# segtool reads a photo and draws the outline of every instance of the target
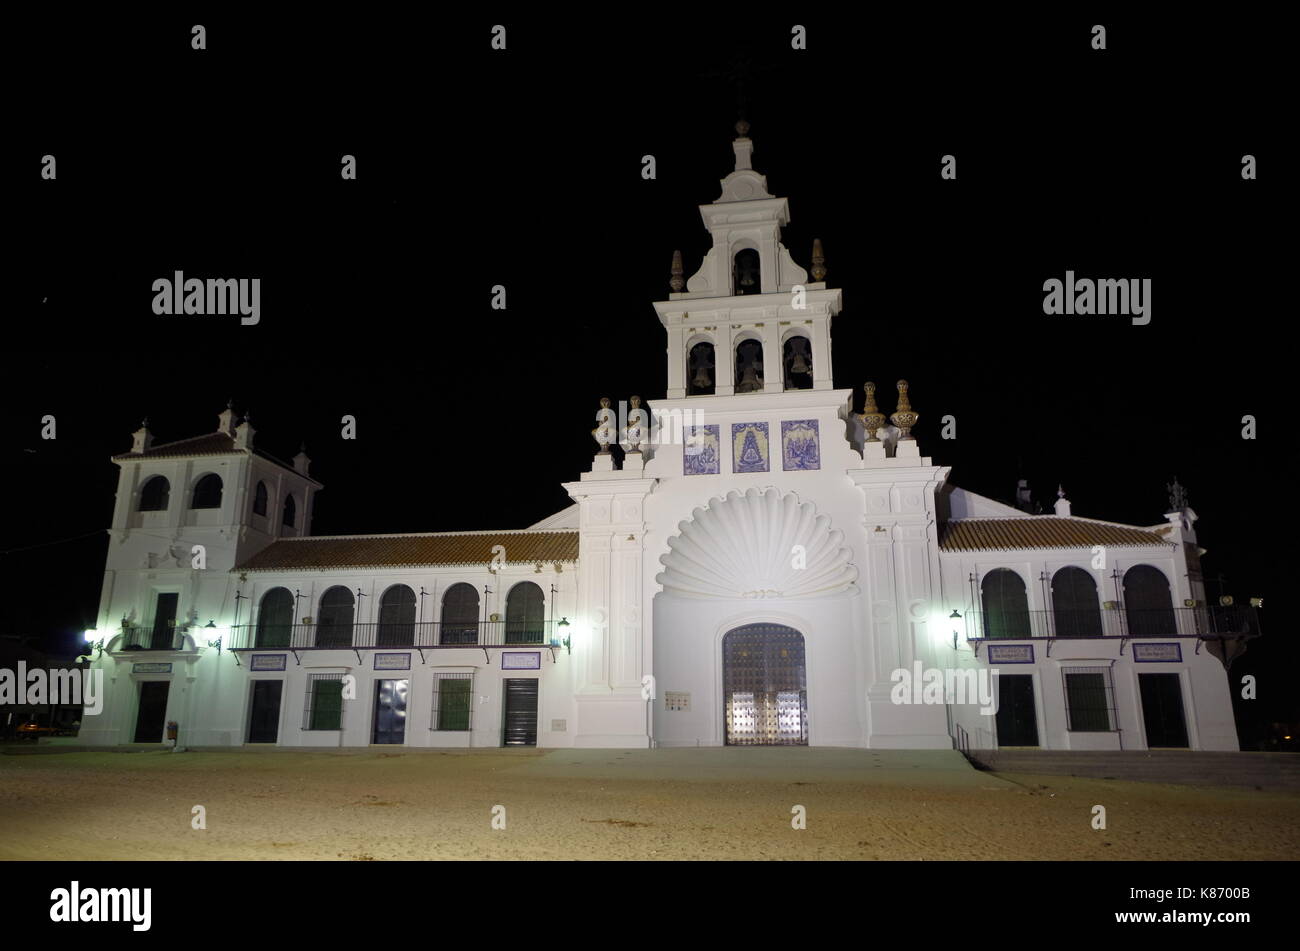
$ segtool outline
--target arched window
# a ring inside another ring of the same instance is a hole
[[[255,648],[286,648],[290,646],[295,609],[295,597],[287,588],[277,587],[267,592],[262,598],[258,618],[255,644]]]
[[[191,505],[191,509],[220,509],[222,496],[222,481],[219,476],[213,473],[209,473],[200,478],[194,487]]]
[[[714,344],[703,340],[692,347],[689,354],[687,372],[687,395],[710,395],[715,393],[716,365]]]
[[[506,612],[506,644],[539,644],[544,642],[544,631],[545,603],[542,589],[533,582],[520,582],[511,589],[507,597]]]
[[[283,507],[282,525],[294,528],[296,520],[296,504],[292,495],[286,495]]]
[[[316,635],[315,642],[317,647],[351,647],[354,612],[354,597],[351,591],[342,586],[335,586],[328,589],[321,597],[316,622]]]
[[[733,278],[734,294],[739,295],[757,294],[761,292],[761,282],[760,259],[758,251],[753,249],[743,249],[737,252],[733,260]]]
[[[170,487],[169,482],[165,477],[155,475],[145,482],[140,492],[139,511],[143,512],[152,511],[164,511],[168,508]]]
[[[750,339],[742,340],[736,347],[735,374],[735,393],[760,392],[763,388],[763,347],[761,341]]]
[[[786,340],[783,348],[784,376],[784,390],[810,389],[813,387],[813,372],[811,348],[808,338],[801,335],[793,335]]]
[[[265,482],[259,481],[255,489],[253,508],[254,514],[265,517],[267,515],[269,498]]]
[[[984,638],[1008,638],[1027,637],[1031,636],[1026,589],[1024,582],[1016,572],[1005,568],[998,568],[985,575],[982,584],[982,598],[985,624]]]
[[[475,586],[462,582],[451,585],[443,596],[440,629],[440,644],[475,644],[478,640],[479,614],[480,608],[479,594]]]
[[[1137,565],[1125,572],[1123,585],[1125,612],[1129,636],[1165,636],[1177,633],[1169,583],[1163,572],[1151,565]]]
[[[398,584],[387,589],[381,597],[376,645],[380,647],[408,647],[414,645],[414,639],[416,612],[416,595],[411,588],[403,584]]]
[[[1055,635],[1059,637],[1088,637],[1101,636],[1103,632],[1096,582],[1088,571],[1078,567],[1070,566],[1058,570],[1053,576],[1051,589]]]

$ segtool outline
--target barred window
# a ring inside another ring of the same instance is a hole
[[[292,592],[282,586],[270,590],[262,598],[258,619],[255,648],[284,648],[290,646],[296,601]]]
[[[1075,732],[1108,732],[1114,729],[1115,718],[1114,714],[1113,689],[1109,667],[1079,667],[1063,669],[1068,730]]]
[[[320,599],[317,613],[315,643],[317,647],[347,647],[352,645],[355,599],[352,593],[346,587],[335,585],[326,590]]]
[[[985,625],[984,637],[989,638],[1026,638],[1031,636],[1030,618],[1025,583],[1017,572],[1006,568],[998,568],[986,573],[981,586]]]
[[[525,581],[517,584],[509,591],[506,602],[506,644],[539,644],[544,643],[545,598],[542,589],[534,583]]]
[[[341,730],[343,709],[342,695],[344,674],[308,674],[303,726],[303,730]]]
[[[470,727],[472,704],[472,673],[440,673],[435,676],[433,687],[433,714],[431,720],[431,729],[445,731],[468,731]]]
[[[1125,614],[1129,633],[1133,636],[1169,636],[1177,633],[1177,628],[1168,578],[1159,569],[1149,565],[1138,565],[1126,570],[1123,582]]]
[[[460,581],[448,588],[443,597],[440,630],[440,644],[477,644],[480,603],[478,591],[471,585]]]
[[[387,589],[380,598],[379,623],[376,642],[378,647],[390,647],[413,646],[415,642],[415,628],[417,609],[416,595],[408,585],[396,584]]]
[[[1067,637],[1101,636],[1103,632],[1096,582],[1088,572],[1076,566],[1066,566],[1057,571],[1053,577],[1051,585],[1054,624],[1056,636]]]

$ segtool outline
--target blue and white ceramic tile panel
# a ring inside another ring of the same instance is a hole
[[[718,424],[690,427],[686,431],[684,454],[684,475],[720,474],[720,428]]]
[[[769,429],[766,421],[752,423],[732,423],[733,470],[738,473],[769,472]]]
[[[818,420],[781,421],[783,469],[786,471],[801,470],[816,470],[820,468]]]

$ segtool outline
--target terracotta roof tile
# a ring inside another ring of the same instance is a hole
[[[545,562],[576,562],[578,555],[578,532],[517,532],[334,537],[287,539],[276,542],[256,554],[237,569],[245,571],[469,565],[490,563],[495,545],[503,546],[507,564]]]
[[[241,454],[246,451],[235,447],[234,438],[228,434],[218,432],[153,446],[143,453],[127,452],[117,454],[111,457],[113,461],[138,459],[193,456],[232,455]],[[252,448],[251,453],[288,470],[297,471],[295,467],[271,454],[257,448]],[[308,480],[319,486],[317,481],[308,476]]]
[[[225,433],[217,432],[169,443],[154,445],[142,453],[129,452],[116,454],[112,459],[133,459],[137,458],[194,455],[208,455],[231,454],[243,451],[235,449],[233,437]]]
[[[948,523],[939,548],[944,551],[1015,550],[1051,548],[1090,548],[1097,545],[1124,547],[1172,546],[1154,531],[1082,519],[1048,516],[1033,516],[1021,518],[986,518],[954,520]]]

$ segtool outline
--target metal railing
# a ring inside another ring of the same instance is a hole
[[[971,611],[966,614],[967,639],[1093,638],[1098,637],[1200,637],[1250,634],[1258,631],[1256,608],[1246,605],[1202,606],[1155,609],[1134,609],[1121,606],[1111,608],[1099,607],[1094,610]]]
[[[158,650],[171,651],[183,649],[186,628],[168,625],[164,622],[160,624],[149,623],[122,625],[121,632],[123,636],[119,649],[142,650]]]
[[[469,623],[419,622],[312,623],[239,625],[231,628],[229,646],[233,650],[392,648],[439,648],[547,645],[563,643],[570,629],[556,621],[489,621]]]

